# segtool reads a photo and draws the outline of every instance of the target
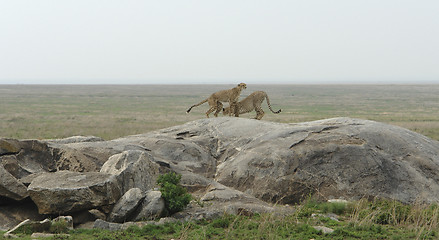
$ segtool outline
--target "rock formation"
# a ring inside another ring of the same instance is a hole
[[[107,160],[101,168],[100,172],[115,175],[119,182],[119,186],[121,186],[122,194],[133,188],[138,188],[142,191],[145,192],[151,189],[155,186],[155,182],[159,174],[159,165],[155,163],[153,157],[148,152],[137,150],[129,150],[112,156]]]
[[[145,197],[142,193],[142,191],[138,188],[133,188],[129,190],[125,192],[125,193],[114,206],[108,218],[109,221],[114,222],[122,223],[131,218],[130,214],[131,215],[135,212],[137,208]]]
[[[240,118],[227,117],[203,119],[148,133],[106,141],[95,137],[72,137],[67,139],[37,140],[0,139],[0,219],[6,214],[1,207],[26,205],[37,207],[40,214],[83,216],[99,216],[101,223],[108,221],[122,222],[148,219],[149,215],[141,215],[151,210],[152,204],[160,216],[160,192],[154,191],[157,176],[172,170],[182,175],[182,183],[198,200],[200,204],[191,204],[186,210],[173,216],[184,219],[214,217],[225,212],[235,213],[270,212],[279,210],[272,203],[289,204],[297,203],[310,196],[324,200],[338,198],[347,200],[376,197],[393,199],[406,203],[439,201],[439,142],[403,128],[367,120],[344,118],[338,118],[295,124],[276,123]],[[6,223],[0,221],[0,231],[11,227],[13,219]],[[17,218],[16,223],[25,220]]]
[[[121,196],[121,190],[114,175],[94,172],[87,172],[83,173],[66,171],[59,171],[54,173],[45,173],[34,179],[28,188],[29,195],[33,202],[37,205],[40,214],[50,214],[69,213],[84,210],[92,209],[97,207],[115,204]]]

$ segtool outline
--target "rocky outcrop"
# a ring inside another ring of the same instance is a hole
[[[40,214],[58,214],[74,212],[81,210],[92,209],[96,207],[110,205],[116,203],[121,196],[121,192],[114,175],[93,172],[81,173],[66,171],[60,171],[53,173],[46,173],[34,179],[28,188],[29,195],[38,207]]]
[[[237,118],[204,119],[146,134],[131,136],[112,141],[127,144],[136,144],[150,150],[156,161],[163,161],[176,171],[185,170],[202,177],[213,180],[268,202],[277,203],[298,203],[306,196],[314,195],[323,199],[339,198],[354,199],[365,197],[379,197],[395,199],[407,203],[418,201],[430,202],[439,200],[439,179],[436,173],[439,167],[439,146],[438,142],[403,128],[366,120],[346,118],[339,118],[296,124],[285,124]],[[198,187],[205,190],[205,186]]]
[[[416,201],[427,202],[434,202],[439,200],[439,176],[437,172],[439,165],[439,147],[438,142],[427,138],[421,135],[399,127],[363,120],[344,118],[338,118],[306,123],[277,127],[273,124],[262,124],[258,127],[261,131],[247,143],[236,147],[237,152],[231,156],[225,156],[226,160],[218,165],[216,180],[223,184],[248,193],[265,201],[287,203],[297,203],[310,194],[325,199],[337,198],[356,199],[367,197],[378,197],[394,199],[406,203],[412,203]]]
[[[198,199],[198,204],[192,204],[184,211],[174,216],[180,219],[213,217],[225,212],[251,214],[255,212],[269,212],[278,211],[271,204],[295,204],[310,196],[325,200],[332,199],[387,198],[405,202],[439,202],[439,142],[403,128],[367,120],[347,118],[336,118],[296,124],[275,123],[242,118],[226,117],[199,120],[153,132],[106,141],[93,137],[76,137],[58,140],[24,140],[0,139],[0,159],[1,163],[0,192],[0,204],[26,200],[29,194],[42,213],[65,213],[82,210],[99,209],[100,215],[114,213],[120,197],[133,188],[138,188],[144,196],[152,192],[158,175],[170,171],[182,174],[181,184]],[[129,220],[150,219],[140,214],[150,202],[145,200],[129,211]],[[119,217],[112,217],[112,221],[121,221]],[[56,202],[57,197],[68,203]],[[289,212],[282,208],[280,212]],[[164,200],[158,197],[158,202]]]
[[[130,150],[111,156],[101,168],[100,172],[115,175],[118,180],[121,187],[122,193],[124,193],[130,189],[134,188],[138,188],[142,191],[145,192],[151,189],[155,186],[159,172],[159,165],[155,163],[153,157],[148,152],[137,150]]]
[[[201,120],[150,134],[149,142],[140,142],[150,149],[156,148],[151,142],[154,138],[184,145],[188,142],[198,144],[200,151],[198,159],[205,159],[206,167],[211,158],[202,158],[203,154],[209,154],[216,159],[215,180],[224,185],[246,193],[268,202],[279,203],[298,203],[306,196],[314,195],[323,199],[339,198],[354,199],[365,197],[380,197],[394,199],[407,203],[418,201],[432,202],[439,200],[439,179],[436,173],[439,166],[439,146],[438,142],[403,128],[371,121],[347,118],[338,118],[298,124],[284,124],[251,120],[251,119],[218,118]],[[209,167],[200,175],[209,175]],[[178,164],[179,159],[172,159]],[[147,135],[138,135],[137,138]]]
[[[99,171],[102,165],[107,161],[109,157],[120,152],[112,148],[107,146],[104,142],[95,141],[91,142],[77,142],[65,144],[60,144],[53,140],[47,144],[52,150],[56,160],[56,166],[57,170],[65,170],[79,172],[95,172]]]

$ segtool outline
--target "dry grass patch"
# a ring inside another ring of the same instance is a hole
[[[60,138],[75,135],[95,135],[108,140],[129,135],[142,133],[180,124],[205,117],[204,113],[208,107],[203,105],[186,114],[187,108],[209,96],[213,92],[231,87],[233,85],[84,85],[80,86],[70,85],[1,85],[0,104],[0,137],[23,138]],[[242,92],[241,98],[248,96],[251,92],[259,90],[266,91],[274,108],[282,108],[281,114],[271,114],[266,104],[262,106],[266,112],[263,121],[294,123],[336,117],[350,117],[368,119],[402,126],[439,140],[439,85],[421,85],[417,86],[395,85],[250,85]],[[255,112],[240,116],[246,118],[254,118]]]

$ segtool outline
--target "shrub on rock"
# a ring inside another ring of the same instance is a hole
[[[187,193],[186,189],[179,185],[181,177],[182,176],[173,172],[172,172],[159,176],[157,182],[160,187],[160,191],[165,202],[165,208],[168,212],[169,216],[184,209],[189,203],[191,199],[191,195]]]

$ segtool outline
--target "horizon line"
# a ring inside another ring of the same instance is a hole
[[[34,85],[47,86],[51,85],[78,86],[82,85],[89,86],[106,86],[104,85],[110,86],[112,85],[117,86],[154,85],[231,85],[236,83],[0,83],[0,86],[30,86]],[[439,81],[435,82],[431,81],[432,82],[370,82],[372,83],[364,82],[355,83],[347,82],[322,82],[302,83],[304,82],[296,83],[281,83],[283,82],[267,83],[263,82],[259,83],[251,83],[251,85],[439,85]]]

